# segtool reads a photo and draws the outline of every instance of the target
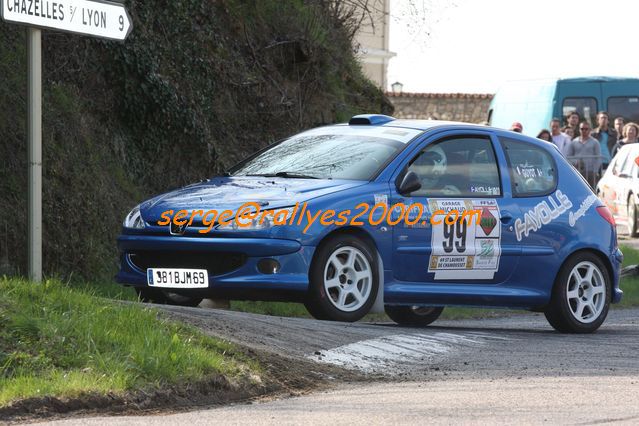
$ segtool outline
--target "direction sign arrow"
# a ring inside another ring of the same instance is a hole
[[[123,4],[105,1],[85,0],[0,0],[2,5],[1,12],[2,18],[8,22],[23,24],[35,27],[52,29],[123,41],[128,36],[132,29],[131,20]]]

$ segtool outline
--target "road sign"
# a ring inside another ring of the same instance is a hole
[[[22,24],[34,27],[53,29],[121,41],[126,39],[132,28],[131,20],[123,4],[104,1],[82,0],[0,0],[2,4],[1,14],[3,19],[8,22]]]
[[[40,28],[52,29],[121,41],[125,40],[133,28],[131,20],[123,4],[100,0],[0,0],[0,17],[10,23],[27,25],[28,67],[28,124],[27,128],[29,171],[28,207],[29,235],[29,278],[39,283],[42,278],[42,197],[41,123],[42,121],[41,32]]]

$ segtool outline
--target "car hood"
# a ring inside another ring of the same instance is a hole
[[[176,212],[180,210],[236,210],[243,204],[249,202],[258,203],[262,209],[270,209],[291,206],[298,202],[303,202],[327,194],[363,185],[368,181],[342,180],[305,179],[251,177],[222,177],[191,185],[160,195],[141,204],[142,217],[148,222],[158,221],[162,212],[169,210]]]

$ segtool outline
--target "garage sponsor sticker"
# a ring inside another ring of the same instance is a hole
[[[493,279],[498,269],[501,252],[501,232],[499,208],[495,199],[464,200],[446,199],[429,199],[430,211],[437,212],[438,218],[433,219],[431,242],[432,251],[429,259],[428,272],[434,274],[434,280],[473,279]],[[462,211],[480,211],[479,216],[470,216],[456,220],[444,220],[447,213],[453,210]]]

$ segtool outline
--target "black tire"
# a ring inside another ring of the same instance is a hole
[[[396,323],[403,326],[424,327],[430,324],[439,318],[444,308],[445,307],[429,307],[407,306],[397,306],[385,305],[385,313]]]
[[[628,200],[627,209],[627,214],[628,226],[627,226],[630,237],[636,237],[639,235],[638,231],[637,220],[637,206],[634,200],[634,195],[631,195]]]
[[[199,297],[186,296],[165,290],[154,288],[144,287],[146,288],[135,288],[139,298],[142,302],[148,303],[165,304],[177,306],[181,306],[194,307],[199,305],[203,299]]]
[[[322,242],[315,253],[309,272],[309,289],[305,305],[310,314],[317,319],[324,320],[351,322],[357,321],[366,315],[374,303],[377,296],[379,283],[377,258],[373,249],[359,238],[348,234],[343,234],[332,237]],[[341,263],[343,259],[350,259],[349,252],[355,256],[352,267]],[[340,264],[337,266],[344,269],[337,270],[334,266],[335,261],[329,262],[334,254]],[[336,282],[336,280],[342,284],[331,288],[325,288],[329,281]],[[342,292],[344,295],[343,308],[339,308]],[[356,274],[369,275],[365,278],[355,278]],[[355,298],[355,289],[361,297]],[[364,266],[370,269],[365,270]]]
[[[579,252],[570,257],[562,266],[555,281],[552,292],[551,300],[544,313],[550,325],[558,331],[565,333],[591,333],[597,330],[604,321],[607,315],[611,301],[612,281],[608,270],[600,259],[594,254],[590,252]],[[591,266],[595,268],[589,284],[587,280],[581,281]],[[576,267],[579,278],[571,276]],[[581,302],[589,301],[592,296],[594,298],[590,305]],[[590,295],[603,290],[598,297]],[[568,295],[569,288],[573,293],[572,297]],[[584,317],[590,315],[589,319]]]

